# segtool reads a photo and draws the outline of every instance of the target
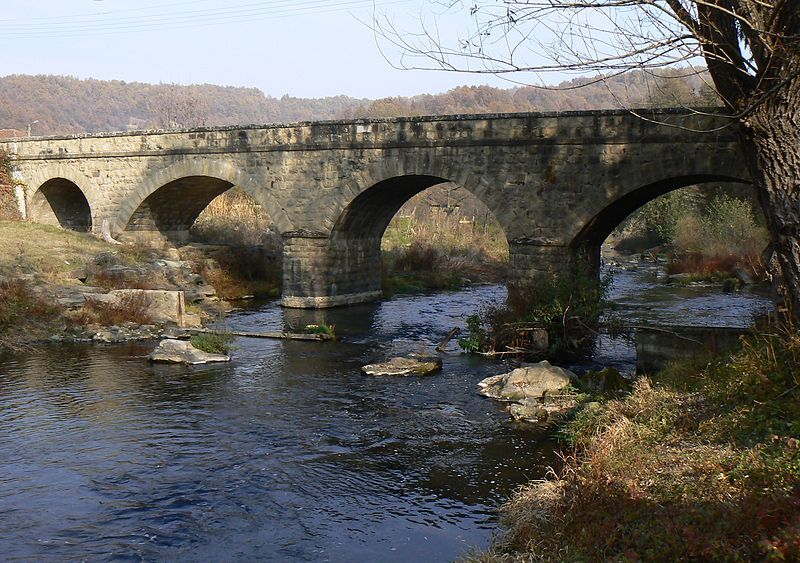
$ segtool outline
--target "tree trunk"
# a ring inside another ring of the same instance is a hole
[[[750,172],[756,185],[758,196],[766,217],[771,237],[771,245],[767,266],[781,300],[778,304],[779,309],[795,327],[800,327],[800,79],[794,78],[789,84],[760,104],[750,116],[745,119],[741,126]]]

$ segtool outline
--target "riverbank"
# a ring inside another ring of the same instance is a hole
[[[176,313],[194,323],[220,312],[219,297],[239,297],[257,286],[247,282],[248,272],[235,268],[239,254],[243,264],[251,258],[245,251],[235,252],[228,247],[192,245],[179,249],[158,249],[108,243],[88,233],[80,233],[50,226],[18,221],[0,221],[0,351],[25,349],[42,340],[77,341],[93,340],[107,342],[155,338],[167,321],[157,302],[164,292],[184,292],[185,310]],[[259,288],[275,295],[275,280],[257,281]],[[151,292],[128,292],[124,290],[147,290]]]
[[[708,560],[796,560],[800,555],[800,393],[800,337],[795,331],[778,333],[772,329],[747,339],[742,350],[728,357],[700,358],[674,365],[650,378],[641,377],[628,397],[598,403],[582,412],[561,431],[565,446],[563,467],[544,481],[537,481],[519,490],[502,510],[506,531],[489,552],[475,558],[488,561],[527,560],[678,560],[698,558]]]

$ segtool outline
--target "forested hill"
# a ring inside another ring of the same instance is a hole
[[[529,87],[502,89],[485,86],[455,88],[444,93],[370,100],[341,96],[318,98],[271,97],[254,88],[228,87],[207,84],[186,86],[171,84],[149,84],[119,81],[84,80],[71,77],[43,75],[12,75],[0,78],[0,128],[24,131],[33,121],[32,131],[35,135],[80,133],[137,129],[269,123],[361,117],[389,117],[394,116],[617,108],[626,105],[646,106],[715,105],[714,94],[699,76],[681,77],[678,70],[673,78],[653,80],[640,73],[632,73],[587,85],[579,89],[551,90]],[[589,82],[584,78],[560,85],[567,87]]]

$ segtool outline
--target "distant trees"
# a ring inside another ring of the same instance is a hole
[[[82,80],[72,77],[19,75],[0,77],[0,128],[26,129],[28,123],[38,120],[34,130],[38,134],[63,134],[136,129],[250,124],[366,117],[393,117],[397,116],[616,108],[625,103],[641,107],[657,105],[710,105],[702,99],[704,84],[702,78],[675,71],[674,76],[668,74],[656,85],[647,83],[641,75],[633,74],[610,78],[606,84],[592,84],[583,89],[564,92],[525,87],[502,89],[486,86],[461,86],[439,94],[423,94],[411,97],[391,97],[375,100],[338,96],[314,99],[285,96],[278,98],[267,96],[257,89],[206,85],[148,84],[119,81]],[[587,79],[577,79],[564,84],[570,86],[585,83]]]

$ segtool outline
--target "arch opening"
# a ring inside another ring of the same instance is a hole
[[[189,231],[189,243],[200,248],[206,248],[207,259],[203,261],[202,275],[216,290],[218,295],[226,299],[236,299],[254,295],[276,297],[280,296],[281,280],[281,258],[283,247],[283,240],[268,212],[250,194],[235,185],[213,199],[199,215]]]
[[[91,209],[88,201],[81,189],[73,182],[64,178],[53,178],[44,183],[34,195],[31,201],[30,217],[34,221],[80,232],[89,232],[92,228],[92,220]]]
[[[488,283],[501,283],[507,281],[509,265],[509,245],[505,232],[487,206],[470,192],[454,183],[450,182],[430,187],[409,199],[394,216],[383,234],[381,245],[384,271],[385,290],[389,292],[406,290],[456,288],[473,282]]]
[[[171,181],[158,189],[144,199],[133,213],[119,238],[123,240],[132,240],[143,243],[167,243],[173,245],[180,245],[189,241],[190,229],[204,209],[217,197],[234,186],[231,182],[210,176],[190,176]]]
[[[725,192],[724,186],[736,186],[735,190],[740,196],[748,193],[750,182],[742,179],[717,175],[693,175],[667,179],[644,186],[630,192],[610,204],[589,220],[579,233],[574,237],[569,245],[573,252],[584,255],[593,271],[599,271],[601,248],[610,235],[639,210],[668,194],[687,188],[693,187],[701,194],[705,193],[712,197],[714,193]]]
[[[404,175],[392,177],[376,183],[356,196],[339,215],[329,237],[316,239],[312,236],[292,237],[286,240],[287,246],[284,255],[284,305],[298,307],[325,307],[373,300],[384,295],[384,263],[382,253],[382,242],[388,227],[401,208],[421,192],[438,189],[453,192],[455,188],[444,177],[429,175]],[[425,243],[439,254],[439,258],[447,258],[452,248],[438,247],[436,237],[430,237]],[[468,189],[461,187],[459,193],[461,199],[478,200]],[[436,274],[441,271],[439,262],[427,264],[427,274]],[[493,233],[507,245],[502,229],[493,222]],[[435,289],[452,285],[451,284],[426,284],[412,289]],[[472,256],[465,253],[459,262],[464,267]],[[486,216],[492,214],[480,203],[481,212]],[[472,234],[471,230],[465,228],[465,238]]]

